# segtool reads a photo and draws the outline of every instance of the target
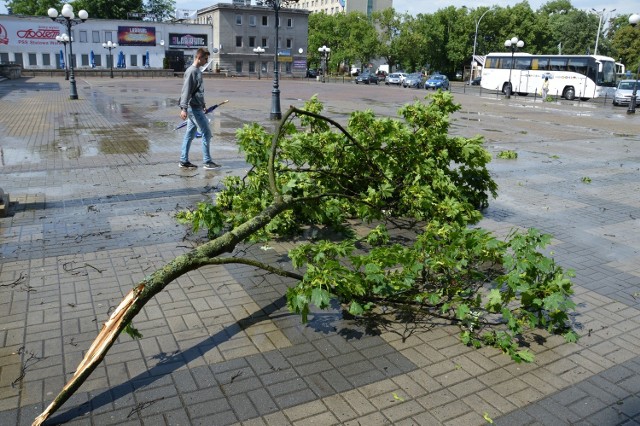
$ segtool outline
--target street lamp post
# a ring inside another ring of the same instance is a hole
[[[506,89],[506,97],[508,100],[511,96],[512,90],[512,85],[511,78],[514,62],[514,55],[517,48],[522,48],[524,45],[524,41],[518,39],[517,37],[514,37],[509,40],[506,40],[504,44],[506,48],[510,48],[512,53],[509,72],[509,77],[508,86]]]
[[[258,55],[258,79],[261,79],[261,54],[265,52],[265,49],[259,46],[255,48],[252,51]]]
[[[606,9],[603,8],[601,12],[596,10],[592,8],[591,10],[597,14],[598,14],[599,18],[598,32],[597,33],[593,56],[594,55],[597,55],[597,51],[599,39],[602,23]],[[616,9],[613,9],[609,12],[611,13],[616,11]]]
[[[330,48],[324,45],[322,47],[318,48],[318,51],[324,56],[323,61],[323,67],[322,82],[325,83],[325,77],[327,70],[327,65],[328,55],[331,50]]]
[[[636,99],[638,86],[638,79],[640,75],[640,64],[639,64],[634,83],[632,95],[630,101],[629,107],[627,111],[628,114],[635,114],[636,103]],[[634,13],[629,17],[629,21],[630,25],[634,27],[640,23],[640,15]]]
[[[470,85],[473,78],[473,73],[475,61],[476,50],[477,38],[479,27],[480,22],[482,19],[491,9],[489,9],[484,12],[476,22],[474,40],[473,48],[473,52],[471,64],[471,70],[469,78],[469,83]]]
[[[64,47],[65,69],[65,80],[69,80],[69,73],[68,64],[69,58],[67,57],[66,46],[66,45],[71,42],[69,36],[65,33],[61,34],[63,35],[56,36],[56,40],[60,43],[62,43]]]
[[[71,30],[72,26],[82,23],[88,19],[88,13],[84,9],[79,11],[77,20],[73,11],[73,7],[67,3],[63,5],[60,17],[57,10],[53,8],[48,9],[48,16],[54,21],[66,25],[67,30],[67,34],[71,35]],[[74,73],[73,55],[72,46],[72,38],[70,35],[69,42],[69,48],[70,88],[70,99],[78,99],[78,95]]]
[[[104,48],[108,49],[110,58],[110,78],[114,78],[113,71],[113,57],[112,50],[118,47],[118,44],[110,41],[107,42],[102,44],[103,48]]]
[[[275,40],[274,63],[274,74],[272,94],[272,103],[270,117],[271,120],[280,120],[282,116],[280,105],[279,75],[279,57],[278,59],[279,51],[279,12],[282,6],[282,0],[272,0],[275,16]]]

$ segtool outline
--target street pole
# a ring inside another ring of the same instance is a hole
[[[88,13],[84,10],[80,10],[78,14],[79,19],[76,19],[73,11],[73,7],[67,3],[63,5],[60,17],[58,11],[54,8],[50,8],[47,13],[50,19],[66,26],[69,37],[69,60],[70,78],[69,76],[70,84],[70,99],[74,100],[78,99],[78,95],[74,73],[73,54],[72,46],[73,44],[73,39],[71,36],[71,30],[72,26],[85,22],[88,18]]]
[[[599,37],[601,30],[602,23],[606,9],[603,8],[601,12],[598,11],[592,8],[592,11],[599,15],[599,20],[598,31],[597,33],[594,51],[593,55],[597,55],[597,50],[599,41]],[[617,10],[613,9],[609,12],[611,13]]]
[[[509,77],[507,90],[505,96],[508,100],[510,98],[513,88],[511,80],[512,72],[514,64],[514,55],[517,48],[521,48],[524,46],[524,42],[516,37],[514,37],[509,40],[505,40],[504,46],[510,48],[512,53],[509,71]]]
[[[628,114],[635,114],[636,104],[636,100],[638,85],[638,80],[640,76],[640,64],[639,64],[634,83],[632,95],[630,101],[629,107],[627,111]],[[640,23],[640,15],[633,13],[629,18],[629,22],[632,27],[634,27]]]
[[[471,84],[471,82],[474,76],[473,75],[476,51],[477,38],[479,27],[480,22],[482,19],[491,9],[489,9],[484,12],[476,22],[474,39],[473,50],[472,58],[471,63],[471,70],[469,78],[469,84]]]
[[[274,76],[272,94],[272,101],[270,117],[271,120],[280,120],[282,116],[280,104],[279,75],[279,60],[278,56],[279,52],[279,45],[278,41],[279,35],[279,11],[281,7],[281,0],[273,0],[273,4],[275,15],[275,41],[274,64]]]

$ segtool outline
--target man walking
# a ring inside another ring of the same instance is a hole
[[[189,151],[192,141],[196,135],[197,130],[199,127],[202,133],[203,168],[209,170],[220,168],[221,166],[212,161],[210,153],[210,142],[212,136],[208,121],[205,115],[206,105],[204,97],[203,76],[199,68],[207,63],[209,56],[209,51],[205,48],[199,48],[196,53],[193,63],[186,71],[184,75],[184,80],[180,100],[180,116],[182,120],[188,120],[186,132],[183,141],[179,166],[183,168],[196,168],[197,166],[189,162]]]

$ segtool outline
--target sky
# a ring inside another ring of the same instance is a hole
[[[438,10],[452,5],[458,8],[464,6],[475,8],[480,7],[488,7],[495,5],[503,7],[512,6],[520,2],[519,0],[423,0],[393,0],[394,9],[398,12],[403,13],[407,12],[412,15],[420,13],[432,13]],[[640,4],[635,0],[571,0],[572,5],[576,8],[587,10],[595,9],[599,11],[605,10],[606,17],[616,8],[615,14],[627,14],[636,13],[640,14]],[[232,0],[176,0],[176,8],[183,9],[198,9],[207,7],[219,3],[230,3]],[[545,4],[549,0],[529,0],[529,3],[533,10],[537,10],[541,5]],[[0,0],[0,13],[5,14],[7,13],[5,2]]]

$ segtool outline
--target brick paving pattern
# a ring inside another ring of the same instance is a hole
[[[575,345],[541,333],[530,347],[537,357],[533,364],[516,364],[493,348],[473,349],[460,345],[455,326],[409,329],[396,325],[374,336],[358,323],[342,317],[339,307],[313,314],[307,326],[286,310],[284,295],[290,281],[243,266],[208,267],[183,275],[144,307],[134,322],[144,337],[136,341],[122,335],[93,374],[48,422],[72,425],[336,425],[482,425],[491,420],[499,425],[605,425],[640,424],[640,227],[639,118],[600,102],[548,103],[515,97],[510,101],[455,88],[462,110],[452,117],[452,133],[467,136],[482,135],[491,154],[510,149],[518,152],[518,160],[494,160],[490,167],[499,187],[499,196],[486,211],[482,226],[504,236],[513,228],[536,227],[555,236],[550,250],[560,265],[576,270],[576,322],[582,339]],[[207,79],[205,88],[211,97],[232,100],[212,115],[213,159],[224,166],[220,171],[177,168],[182,132],[172,130],[179,118],[174,95],[180,91],[181,79],[79,79],[79,101],[69,101],[67,81],[41,77],[0,82],[0,186],[12,198],[8,216],[0,219],[0,425],[29,425],[65,384],[112,309],[139,279],[196,244],[199,239],[174,220],[175,212],[214,196],[225,174],[243,175],[247,168],[234,143],[235,129],[254,121],[270,127],[270,81]],[[283,110],[319,92],[330,116],[343,122],[351,110],[365,107],[392,117],[401,105],[425,94],[421,90],[284,80],[281,85]],[[243,247],[245,255],[273,262],[285,262],[288,242]],[[199,140],[193,142],[190,161],[201,164]]]

